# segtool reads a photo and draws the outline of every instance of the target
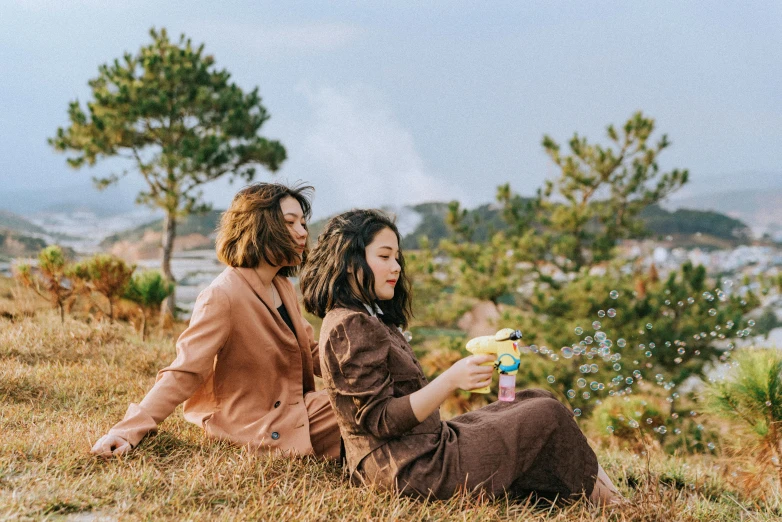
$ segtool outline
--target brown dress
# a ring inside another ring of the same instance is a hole
[[[319,342],[323,375],[344,441],[348,465],[354,480],[386,489],[395,489],[407,495],[443,499],[450,497],[459,490],[482,491],[495,495],[526,496],[534,492],[546,497],[565,497],[592,492],[598,469],[597,459],[573,418],[573,413],[547,391],[530,389],[518,392],[514,402],[498,402],[447,421],[441,421],[437,410],[419,424],[411,408],[409,395],[428,384],[424,374],[410,347],[399,330],[364,311],[341,308],[330,311],[324,319]]]

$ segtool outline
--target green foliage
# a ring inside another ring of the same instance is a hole
[[[537,373],[527,383],[519,372],[523,385],[533,384],[549,373],[557,376],[554,386],[564,395],[571,391],[573,404],[587,412],[593,407],[595,396],[631,393],[639,379],[652,383],[674,400],[678,394],[672,390],[689,377],[702,375],[705,367],[717,360],[727,360],[731,352],[730,339],[748,336],[750,331],[743,315],[758,304],[757,296],[748,292],[743,295],[729,294],[706,279],[704,268],[687,263],[661,282],[653,275],[628,275],[613,269],[601,276],[584,274],[563,286],[538,285],[527,303],[530,308],[506,313],[501,322],[522,329],[526,343],[535,344],[536,356],[547,361],[546,373]],[[596,391],[590,387],[593,382],[604,386]]]
[[[178,42],[170,41],[166,30],[150,30],[153,42],[134,54],[126,53],[122,58],[100,66],[98,76],[89,81],[92,97],[84,108],[77,100],[71,103],[68,111],[70,126],[57,129],[56,136],[48,141],[56,150],[72,153],[67,162],[75,168],[93,164],[104,158],[119,157],[128,158],[146,182],[146,189],[138,194],[136,202],[164,210],[166,217],[162,265],[163,272],[171,280],[170,260],[178,219],[189,214],[207,211],[210,207],[202,198],[201,185],[222,177],[249,182],[254,179],[257,165],[275,172],[286,157],[285,148],[277,141],[271,141],[257,134],[269,117],[256,88],[247,94],[231,81],[228,71],[216,69],[214,58],[204,52],[204,45],[196,46],[182,34]],[[94,180],[99,189],[116,183],[126,172]]]
[[[774,329],[778,327],[782,324],[777,317],[771,305],[764,308],[762,313],[757,320],[755,330],[757,334],[764,335],[767,340],[770,333]]]
[[[124,297],[138,304],[141,308],[143,313],[142,334],[142,338],[146,340],[147,330],[147,322],[151,313],[159,311],[161,305],[165,300],[174,291],[175,283],[167,279],[158,270],[148,270],[137,274],[131,278],[126,287]]]
[[[630,443],[638,444],[643,437],[649,437],[653,439],[662,439],[668,428],[660,431],[660,426],[665,426],[667,415],[665,402],[656,397],[637,395],[629,397],[609,397],[596,407],[590,420],[591,424],[598,430],[603,430],[620,440]]]
[[[618,240],[640,235],[644,231],[639,215],[643,209],[662,200],[686,182],[688,177],[687,170],[674,170],[668,173],[660,173],[657,161],[658,155],[671,144],[664,134],[656,144],[650,143],[655,121],[639,112],[633,115],[619,131],[612,125],[606,127],[610,145],[591,144],[576,133],[569,143],[570,154],[563,154],[560,145],[548,136],[544,136],[542,145],[560,172],[559,177],[539,190],[536,201],[523,206],[519,198],[512,195],[509,185],[501,186],[498,192],[498,199],[504,206],[504,215],[517,235],[533,239],[521,247],[535,259],[544,259],[556,264],[563,272],[578,272],[580,268],[613,258],[612,251]],[[530,227],[538,230],[540,234],[528,235]],[[530,215],[534,211],[534,220]]]
[[[53,245],[41,250],[38,256],[38,270],[34,271],[29,264],[21,263],[15,266],[15,275],[18,281],[24,286],[30,288],[43,298],[49,300],[59,311],[62,324],[64,323],[65,303],[75,292],[67,259],[59,246]]]
[[[135,265],[130,266],[121,259],[115,256],[102,254],[98,254],[74,265],[71,270],[72,274],[85,282],[88,289],[99,293],[107,298],[109,305],[109,317],[113,323],[115,303],[125,294],[127,286],[135,269]]]
[[[258,163],[275,171],[285,158],[285,149],[276,141],[270,141],[256,134],[269,117],[256,89],[246,94],[235,84],[230,82],[230,74],[224,70],[216,70],[214,57],[205,54],[203,45],[196,47],[183,34],[177,43],[170,41],[166,29],[149,31],[153,41],[134,55],[127,53],[121,59],[99,66],[99,76],[89,81],[93,99],[87,103],[87,112],[76,100],[69,105],[70,127],[59,129],[50,142],[57,150],[75,154],[67,161],[73,166],[94,165],[100,158],[124,155],[133,158],[136,167],[148,184],[148,188],[139,194],[138,202],[184,214],[205,209],[198,186],[227,174],[246,181],[252,180]],[[118,181],[117,176],[96,180],[98,186],[106,186]]]
[[[159,307],[164,300],[173,291],[174,283],[165,279],[165,278],[158,270],[149,270],[135,274],[130,280],[125,293],[124,297],[144,307],[152,308]]]
[[[782,482],[782,469],[778,466],[782,457],[782,432],[780,428],[782,421],[782,354],[776,350],[745,350],[734,356],[734,362],[728,376],[723,380],[717,380],[708,387],[705,396],[707,406],[711,412],[746,425],[762,444],[764,450],[758,454],[758,458],[773,460],[778,470]]]

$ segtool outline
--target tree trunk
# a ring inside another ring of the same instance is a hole
[[[176,234],[176,217],[172,211],[167,211],[164,221],[163,250],[163,254],[161,266],[161,270],[165,278],[170,281],[176,281],[171,270],[171,259],[173,251],[173,246]],[[175,317],[175,291],[162,303],[161,312],[161,324],[164,324]]]
[[[58,302],[58,304],[61,320],[61,324],[65,325],[64,324],[64,305],[62,302]]]
[[[141,326],[142,334],[142,341],[145,342],[147,337],[147,312],[146,308],[141,308],[142,314],[142,328]]]

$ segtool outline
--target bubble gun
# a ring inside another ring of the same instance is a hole
[[[511,402],[515,400],[515,377],[520,364],[520,352],[516,341],[521,340],[522,334],[519,330],[504,328],[493,335],[477,337],[468,341],[466,349],[473,354],[496,354],[497,360],[483,364],[485,366],[491,365],[500,372],[498,397],[500,401]],[[474,393],[490,393],[490,386],[469,390]]]

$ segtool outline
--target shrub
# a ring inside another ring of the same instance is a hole
[[[705,397],[709,411],[729,419],[743,423],[749,427],[760,446],[760,451],[756,454],[758,461],[775,464],[780,482],[782,482],[782,468],[779,464],[782,459],[782,425],[782,354],[776,350],[754,350],[748,349],[734,355],[734,362],[726,378],[712,383],[706,388]]]
[[[87,288],[101,294],[107,298],[109,306],[108,315],[112,323],[115,317],[115,305],[125,293],[136,265],[129,266],[121,259],[112,255],[98,254],[75,265],[72,270],[73,275],[83,280]]]
[[[141,329],[142,333],[142,338],[146,340],[147,325],[148,319],[151,314],[159,312],[161,305],[166,298],[174,292],[174,283],[166,279],[159,271],[154,270],[150,270],[133,275],[126,288],[124,297],[138,304],[141,308],[143,317]]]
[[[65,304],[75,293],[74,282],[72,277],[71,268],[61,248],[55,244],[41,250],[38,256],[38,270],[34,271],[30,264],[22,263],[15,265],[15,276],[22,285],[33,290],[39,295],[52,303],[54,307],[59,309],[61,321],[64,324]]]

